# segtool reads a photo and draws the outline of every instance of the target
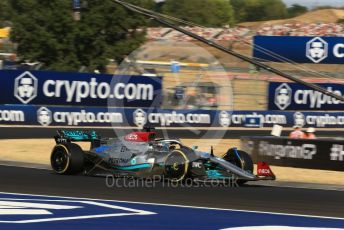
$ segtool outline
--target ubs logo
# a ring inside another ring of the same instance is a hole
[[[317,63],[321,62],[323,60],[328,57],[328,44],[326,41],[319,37],[316,37],[307,42],[306,49],[306,55],[312,62]]]

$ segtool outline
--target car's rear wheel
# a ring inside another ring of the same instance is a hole
[[[165,176],[170,180],[174,182],[179,182],[183,180],[186,176],[188,172],[189,165],[189,161],[186,153],[185,153],[181,150],[174,150],[166,157],[165,164]]]
[[[54,147],[52,151],[50,161],[51,159],[51,166],[54,171],[55,172],[59,174],[76,174],[82,172],[84,167],[84,154],[82,149],[77,144],[71,143],[64,143],[62,144],[58,144]]]
[[[253,174],[254,166],[251,156],[247,153],[245,151],[239,150],[232,148],[233,149],[229,149],[222,159],[224,159],[229,162],[235,165],[252,174]],[[241,185],[247,182],[247,180],[242,179],[238,179],[237,182],[240,186]]]

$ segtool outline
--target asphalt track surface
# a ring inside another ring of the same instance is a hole
[[[130,201],[170,204],[193,206],[260,211],[286,213],[309,215],[337,217],[344,218],[344,200],[343,191],[278,187],[249,185],[238,188],[231,187],[215,186],[205,187],[201,185],[192,187],[170,186],[166,183],[156,183],[155,186],[146,187],[139,184],[133,188],[128,188],[126,183],[121,178],[115,186],[110,187],[106,186],[106,179],[101,177],[71,176],[63,176],[57,175],[49,170],[35,169],[5,166],[0,166],[0,192],[32,194],[61,196]]]
[[[138,183],[132,188],[128,188],[129,182],[123,179],[118,179],[115,184],[113,180],[107,181],[114,184],[110,187],[106,185],[106,179],[102,177],[88,177],[80,175],[72,176],[62,176],[54,174],[51,170],[8,166],[0,166],[0,192],[43,195],[111,200],[140,202],[190,206],[268,212],[344,218],[344,189],[334,190],[321,189],[297,188],[292,184],[278,188],[278,183],[272,181],[272,186],[252,184],[240,187],[225,187],[220,185],[208,186],[198,184],[191,187],[185,185],[179,186],[158,182],[145,185]],[[234,130],[222,132],[215,130],[188,131],[174,130],[168,130],[169,137],[196,138],[207,136],[209,138],[237,138],[241,136],[264,135],[269,135],[270,130]],[[1,127],[0,139],[37,138],[50,138],[55,135],[57,128],[35,128]],[[96,129],[103,136],[116,137],[114,131],[110,129]],[[328,131],[321,134],[331,136],[335,135],[336,131]],[[82,223],[84,229],[89,228],[87,221]],[[51,225],[53,229],[60,229],[60,225]],[[157,130],[159,136],[165,134],[162,130]],[[241,217],[243,223],[247,223],[245,217]],[[112,222],[108,224],[107,227],[112,226]],[[338,225],[343,227],[343,221]],[[205,217],[209,218],[206,210]],[[208,224],[202,227],[207,229]],[[209,224],[205,218],[204,223]],[[31,227],[36,230],[36,225]],[[128,133],[131,130],[123,130]],[[190,215],[189,210],[185,214]],[[274,218],[276,223],[279,219]]]

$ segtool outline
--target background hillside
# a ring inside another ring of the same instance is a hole
[[[275,20],[264,21],[254,22],[247,22],[241,23],[238,25],[247,27],[258,28],[267,25],[277,25],[281,24],[298,23],[337,23],[339,20],[344,19],[344,9],[324,9],[320,10],[312,11],[299,16],[287,19]]]

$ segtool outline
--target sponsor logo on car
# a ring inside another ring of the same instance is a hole
[[[123,164],[127,164],[132,161],[130,159],[122,158],[109,158],[108,162],[110,163],[108,164],[118,165]]]
[[[202,163],[200,162],[192,162],[192,168],[202,168]]]
[[[271,174],[271,170],[267,169],[258,169],[258,174]]]
[[[138,135],[136,134],[129,134],[125,136],[125,139],[129,141],[134,141],[138,140]]]

